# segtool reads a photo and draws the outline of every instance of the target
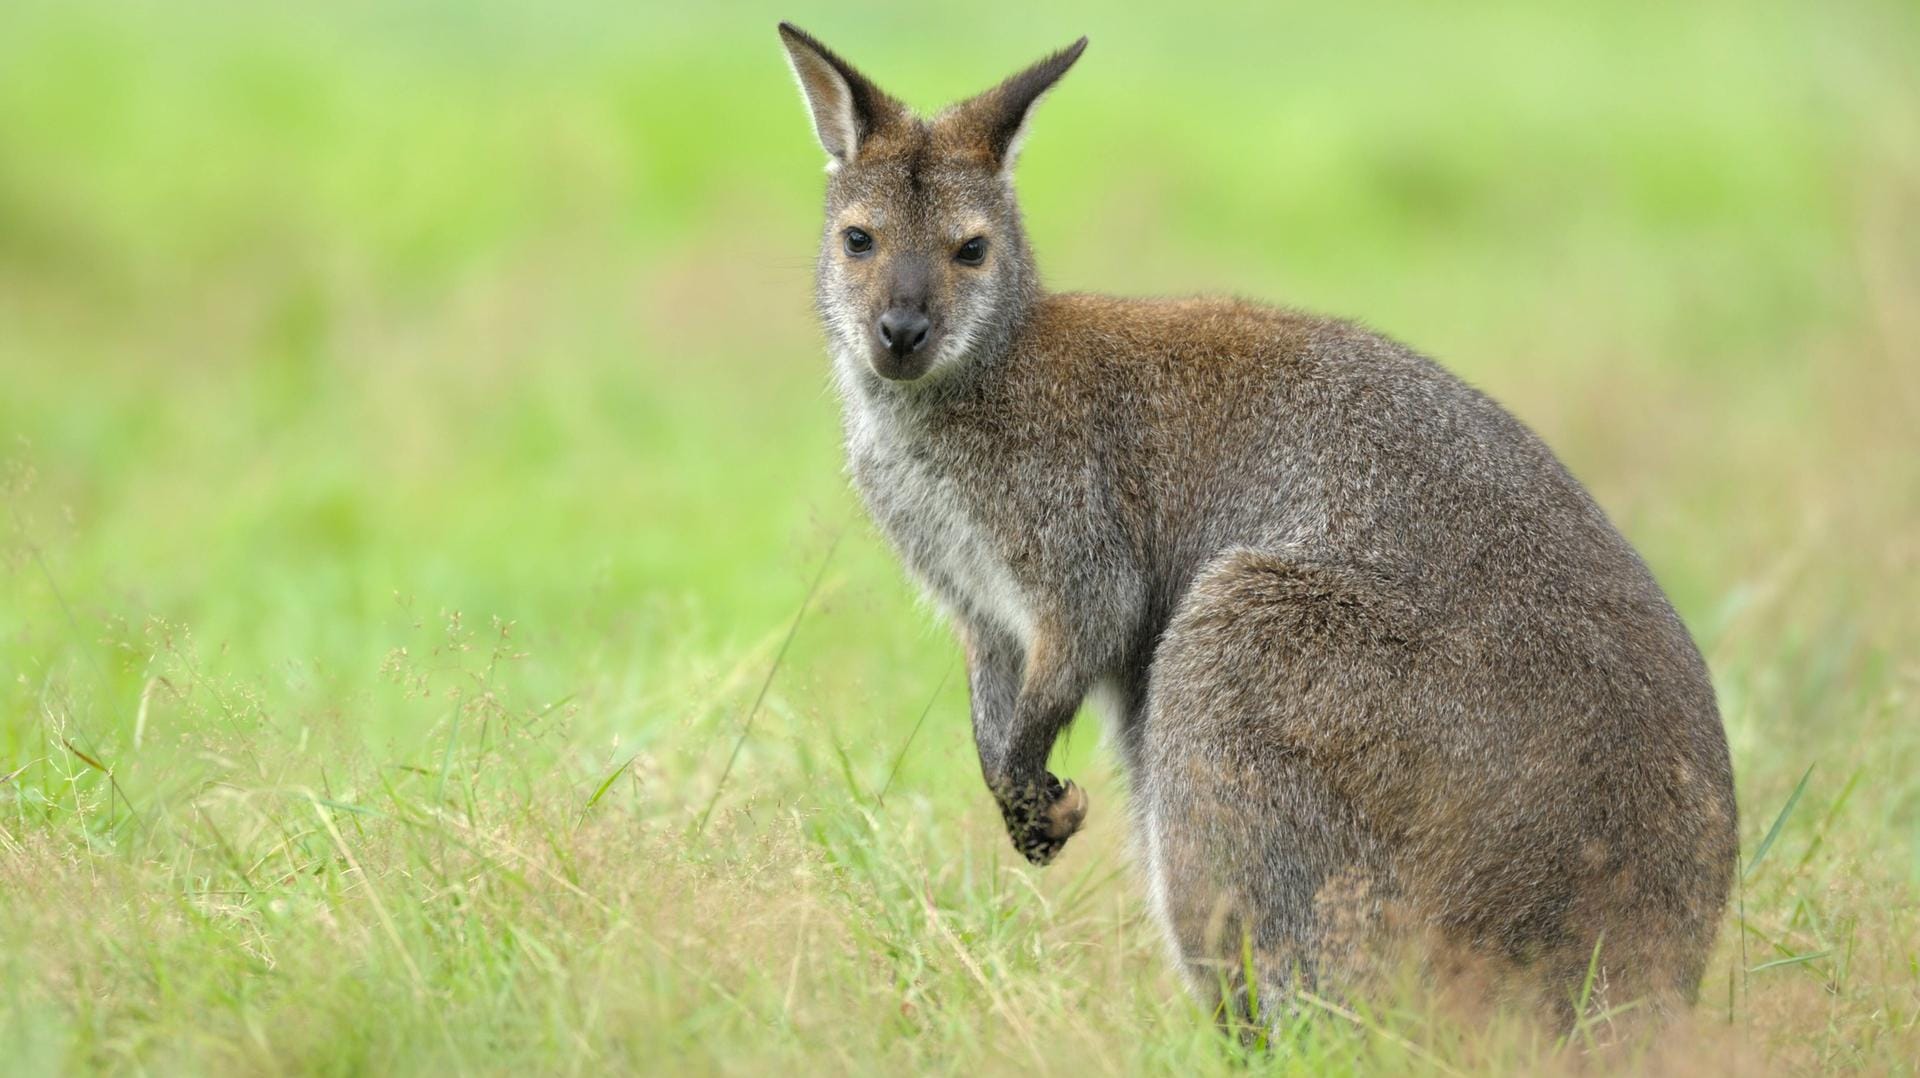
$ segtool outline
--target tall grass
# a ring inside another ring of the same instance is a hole
[[[21,2],[0,22],[0,1064],[9,1072],[1015,1071],[1204,1072],[1908,1071],[1920,1057],[1920,440],[1920,16],[1904,3],[1226,7],[1156,15],[974,4],[932,10],[450,4],[291,7]],[[1125,291],[1224,289],[1359,316],[1434,353],[1541,429],[1645,553],[1710,657],[1734,750],[1746,841],[1740,894],[1691,1020],[1650,1043],[1619,1036],[1602,1013],[1561,1041],[1502,1017],[1466,1019],[1416,984],[1390,1005],[1326,998],[1291,1009],[1258,1052],[1218,1035],[1169,970],[1129,869],[1123,782],[1089,719],[1055,764],[1093,791],[1090,825],[1045,872],[1017,862],[978,783],[951,639],[918,602],[846,491],[808,293],[821,164],[771,30],[795,17],[919,105],[962,94],[1084,31],[1094,47],[1038,119],[1020,182],[1042,261],[1055,285]]]

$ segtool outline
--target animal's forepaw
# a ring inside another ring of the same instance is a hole
[[[1083,824],[1088,808],[1088,798],[1084,791],[1073,782],[1061,783],[1054,775],[1046,774],[1043,782],[1023,784],[1011,789],[996,791],[1009,834],[1016,848],[1033,864],[1046,865],[1056,857],[1067,841]]]

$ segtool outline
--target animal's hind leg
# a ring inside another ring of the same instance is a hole
[[[1292,1009],[1299,989],[1321,990],[1323,973],[1338,975],[1351,965],[1351,950],[1370,927],[1378,897],[1355,820],[1311,770],[1295,760],[1244,754],[1245,746],[1206,741],[1156,755],[1144,793],[1143,841],[1150,896],[1195,994],[1208,1006],[1220,1005],[1223,1020],[1263,1024]],[[1257,772],[1257,783],[1221,779],[1231,768]]]
[[[1251,797],[1231,784],[1216,786],[1191,772],[1213,772],[1213,762],[1190,758],[1167,761],[1153,776],[1143,821],[1149,892],[1193,992],[1229,1022],[1267,1022],[1292,1008],[1297,990],[1316,988],[1337,929],[1322,906],[1343,886],[1352,886],[1362,902],[1367,896],[1359,875],[1349,880],[1326,868],[1333,860],[1354,864],[1356,844],[1340,833],[1340,811],[1302,768],[1278,767],[1266,773],[1289,788],[1283,806],[1271,797]],[[1305,852],[1308,846],[1333,852],[1330,858]]]
[[[1225,1003],[1223,1018],[1267,1024],[1296,1006],[1300,988],[1338,994],[1352,973],[1376,926],[1387,889],[1380,858],[1361,815],[1332,787],[1295,731],[1317,724],[1318,717],[1288,711],[1305,705],[1280,682],[1329,658],[1299,652],[1300,638],[1275,633],[1276,606],[1319,598],[1276,587],[1269,556],[1248,554],[1223,559],[1198,581],[1167,632],[1156,655],[1141,755],[1140,800],[1143,851],[1151,898],[1192,986],[1205,1004]]]

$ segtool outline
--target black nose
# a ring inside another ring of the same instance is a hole
[[[903,358],[915,352],[926,342],[930,328],[930,319],[923,313],[901,308],[893,308],[883,314],[878,323],[878,333],[883,343],[896,357]]]

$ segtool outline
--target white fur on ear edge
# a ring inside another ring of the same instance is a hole
[[[859,128],[852,89],[839,71],[813,49],[810,42],[783,34],[791,70],[808,107],[816,138],[829,155],[828,170],[833,171],[854,157],[858,150]]]
[[[1011,182],[1015,165],[1029,134],[1033,115],[1038,108],[1053,91],[1053,87],[1049,87],[1034,98],[1025,111],[1001,158],[999,175],[1001,179]]]

